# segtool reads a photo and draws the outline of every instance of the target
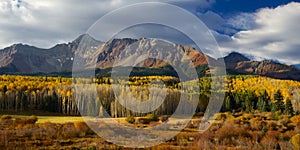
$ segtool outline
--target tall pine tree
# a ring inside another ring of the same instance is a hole
[[[227,111],[231,111],[232,109],[232,104],[229,94],[227,97],[226,95],[225,104],[225,110]]]
[[[274,93],[274,98],[275,102],[273,104],[272,102],[272,107],[271,111],[273,112],[280,111],[282,112],[283,108],[284,105],[283,100],[284,99],[280,90],[277,90],[275,94]]]
[[[284,106],[285,106],[284,110],[284,114],[289,115],[293,115],[294,112],[292,103],[290,99],[288,97],[286,101],[286,102]]]
[[[269,107],[270,99],[266,90],[264,90],[263,94],[258,98],[257,107],[257,109],[261,111],[261,112],[265,112],[270,110],[270,105]]]

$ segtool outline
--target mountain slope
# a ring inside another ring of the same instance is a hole
[[[0,56],[2,58],[0,61],[1,68],[13,72],[22,72],[26,73],[31,72],[42,72],[63,71],[65,67],[60,63],[66,59],[67,59],[69,55],[68,54],[72,52],[70,51],[67,45],[62,45],[54,47],[50,52],[50,50],[42,49],[31,46],[19,44],[15,44],[17,45],[12,45],[12,46],[1,51]],[[59,50],[62,50],[59,54],[58,53]]]
[[[224,57],[224,61],[226,65],[227,68],[234,68],[235,65],[239,62],[250,61],[250,59],[249,59],[243,55],[239,53],[235,52],[233,52],[228,55],[229,56]]]
[[[2,50],[0,50],[0,73],[17,73],[15,72],[24,73],[41,72],[45,73],[54,72],[71,71],[72,69],[75,50],[76,51],[79,47],[80,44],[81,48],[85,48],[91,45],[98,45],[102,42],[99,42],[90,38],[86,35],[82,35],[74,41],[67,44],[59,44],[49,49],[42,49],[32,46],[25,45],[21,44],[16,44]],[[84,39],[87,44],[81,44],[79,43]]]
[[[169,51],[160,51],[157,49],[164,49],[160,46],[166,43],[155,39],[131,39],[127,38],[123,39],[114,39],[105,43],[100,42],[85,34],[80,36],[72,42],[65,44],[59,44],[49,49],[41,49],[36,47],[20,44],[16,44],[2,50],[0,50],[0,73],[27,73],[38,72],[45,73],[54,72],[71,71],[73,66],[74,56],[82,57],[84,65],[82,69],[86,69],[94,67],[95,64],[97,68],[103,69],[112,67],[116,59],[124,63],[128,57],[133,55],[136,53],[146,53],[151,49],[160,55],[162,55],[164,60],[148,59],[139,63],[136,67],[157,68],[167,66],[169,61],[173,64],[180,62],[182,58],[176,58],[180,57]],[[207,56],[191,47],[182,45],[169,43],[170,47],[167,49],[176,49],[181,51],[188,56],[189,56],[195,66],[207,65],[208,60],[212,63],[218,63],[217,61]],[[138,48],[130,51],[126,50],[133,45],[138,45]]]
[[[118,66],[129,67],[125,65],[130,57],[139,56],[138,54],[144,54],[151,51],[151,55],[163,56],[163,60],[149,59],[142,61],[136,65],[136,67],[145,68],[154,68],[150,71],[155,71],[164,72],[159,70],[159,68],[166,68],[167,65],[174,64],[179,65],[179,63],[185,62],[187,57],[192,60],[187,63],[198,68],[206,69],[199,72],[205,72],[207,68],[208,62],[214,66],[220,65],[220,60],[216,60],[200,52],[189,46],[183,46],[179,44],[168,43],[155,39],[147,39],[143,38],[139,39],[131,39],[127,38],[121,39],[114,39],[104,43],[96,40],[86,34],[80,36],[72,42],[65,44],[59,44],[49,49],[41,49],[36,47],[20,44],[16,44],[2,50],[0,50],[0,74],[7,73],[19,73],[23,74],[37,72],[45,73],[71,71],[73,67],[79,64],[73,64],[74,59],[81,58],[82,60],[81,65],[78,69],[89,69],[95,67],[103,70],[104,69],[111,68],[116,61]],[[224,59],[228,73],[233,74],[249,74],[267,76],[282,79],[287,79],[300,80],[300,71],[296,67],[284,65],[270,60],[260,61],[253,61],[243,55],[236,52],[228,54]],[[170,50],[177,50],[184,53],[184,57],[181,57]],[[147,74],[147,70],[142,73]]]
[[[173,44],[165,42],[160,40],[152,39],[141,39],[137,40],[129,39],[115,39],[108,42],[103,46],[102,51],[98,53],[97,67],[102,69],[112,67],[113,63],[117,60],[117,65],[126,66],[127,61],[132,57],[137,57],[143,54],[149,54],[149,56],[154,55],[164,60],[154,59],[150,58],[140,62],[136,65],[137,67],[156,68],[163,67],[169,64],[178,65],[184,62],[187,55],[193,63],[189,65],[196,66],[207,65],[209,60],[211,62],[217,63],[217,61],[210,57],[205,55],[202,53],[189,46],[184,46],[177,44]],[[176,51],[181,51],[182,56]]]
[[[300,69],[300,64],[295,64],[294,66],[299,69]]]
[[[228,73],[233,74],[245,74],[260,75],[265,76],[282,79],[285,79],[300,80],[300,70],[293,66],[290,66],[278,63],[271,60],[256,61],[250,60],[241,54],[234,52],[225,57],[224,59]]]

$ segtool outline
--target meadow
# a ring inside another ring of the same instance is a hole
[[[198,133],[198,127],[200,116],[195,116],[187,126],[178,135],[162,144],[147,149],[206,149],[224,149],[228,148],[235,149],[298,149],[300,145],[300,114],[292,117],[283,115],[277,116],[271,113],[261,113],[257,112],[253,114],[241,113],[232,114],[232,113],[218,113],[216,120],[210,128],[203,133]],[[61,120],[56,117],[46,117],[47,121],[42,117],[38,117],[34,123],[34,116],[23,118],[23,121],[16,119],[20,116],[14,116],[2,115],[0,123],[0,146],[4,149],[129,149],[129,148],[118,146],[106,141],[93,132],[84,122],[77,120],[75,121],[71,119]],[[153,121],[144,124],[143,129],[158,123],[157,121]],[[130,123],[123,121],[122,125],[130,125]],[[54,121],[48,123],[48,119]],[[41,121],[36,121],[41,118]]]
[[[299,96],[300,82],[289,80],[279,80],[265,77],[253,76],[228,76],[224,78],[226,89],[215,92],[226,93],[220,112],[215,115],[215,120],[208,130],[202,133],[198,132],[200,120],[205,118],[204,114],[210,99],[211,77],[206,77],[182,83],[175,77],[163,76],[132,77],[116,81],[106,77],[75,80],[70,78],[52,77],[13,76],[3,75],[0,79],[0,148],[5,149],[131,149],[124,147],[118,146],[99,137],[82,119],[80,115],[93,119],[97,117],[100,121],[97,127],[101,125],[101,119],[105,119],[104,110],[121,124],[127,126],[146,129],[166,121],[173,122],[169,117],[174,112],[182,94],[186,93],[187,97],[199,96],[197,107],[193,118],[182,131],[173,138],[159,145],[146,149],[265,149],[300,149],[300,133]],[[136,113],[125,108],[116,101],[112,85],[116,85],[120,90],[120,98],[128,99],[128,92],[132,92],[135,98],[139,101],[149,98],[151,90],[161,90],[154,84],[162,80],[167,91],[164,103],[156,110],[150,113]],[[74,99],[74,82],[92,84],[97,90],[98,95],[86,93],[79,99]],[[189,92],[181,91],[184,84],[189,85]],[[177,126],[175,122],[167,127],[173,130]],[[121,88],[120,83],[127,86]],[[192,89],[195,85],[200,87]],[[152,87],[149,92],[148,86]]]

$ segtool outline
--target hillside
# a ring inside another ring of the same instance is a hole
[[[300,80],[300,70],[294,66],[290,66],[269,60],[257,61],[251,60],[241,54],[234,52],[224,58],[224,59],[228,73],[233,74],[244,74],[259,75],[264,76],[281,79],[287,79]]]
[[[72,42],[65,44],[59,44],[49,49],[43,49],[32,46],[20,44],[15,44],[0,51],[0,73],[29,73],[40,72],[44,73],[57,72],[71,71],[73,65],[74,53],[79,47],[80,42],[84,40],[87,45],[97,45],[101,43],[93,39],[86,35],[82,35]],[[81,47],[87,46],[82,44]]]
[[[164,60],[148,59],[136,65],[138,72],[142,72],[141,74],[133,73],[136,75],[148,75],[149,69],[152,75],[164,75],[164,69],[169,68],[167,72],[168,75],[172,75],[177,74],[168,67],[170,63],[177,64],[185,62],[186,58],[172,52],[173,49],[180,50],[193,61],[188,63],[191,65],[196,67],[198,72],[205,73],[207,69],[208,61],[215,66],[220,65],[219,61],[204,54],[189,46],[185,46],[178,44],[171,44],[155,39],[147,39],[143,38],[139,39],[131,39],[127,38],[121,39],[114,39],[104,43],[96,40],[86,34],[83,34],[73,41],[65,44],[60,44],[48,49],[43,49],[32,46],[20,44],[15,44],[0,51],[0,74],[33,74],[31,73],[48,74],[53,73],[58,74],[72,71],[73,63],[74,59],[80,57],[81,61],[79,64],[73,64],[79,69],[90,69],[94,67],[104,71],[107,76],[117,59],[117,61],[119,66],[127,68],[126,63],[131,56],[132,58],[136,54],[143,54],[150,50],[153,55],[160,56]],[[270,60],[258,61],[251,60],[243,55],[236,52],[233,52],[224,58],[227,70],[229,74],[248,74],[259,75],[282,79],[287,79],[300,80],[300,71],[295,67],[282,64]]]

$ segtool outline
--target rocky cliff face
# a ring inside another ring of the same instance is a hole
[[[189,58],[191,61],[191,66],[195,66],[204,65],[208,63],[207,59],[212,60],[214,59],[206,56],[202,53],[189,46],[184,46],[177,44],[168,43],[160,40],[152,39],[142,39],[136,40],[128,39],[116,40],[110,41],[106,43],[103,49],[98,58],[98,63],[97,61],[98,68],[104,68],[111,67],[113,62],[118,62],[114,65],[126,66],[127,62],[131,57],[136,57],[132,59],[138,59],[142,55],[146,54],[150,58],[145,60],[136,60],[137,62],[136,66],[139,67],[153,68],[157,68],[172,64],[175,65],[179,65],[184,62]],[[157,57],[159,59],[153,59]]]

